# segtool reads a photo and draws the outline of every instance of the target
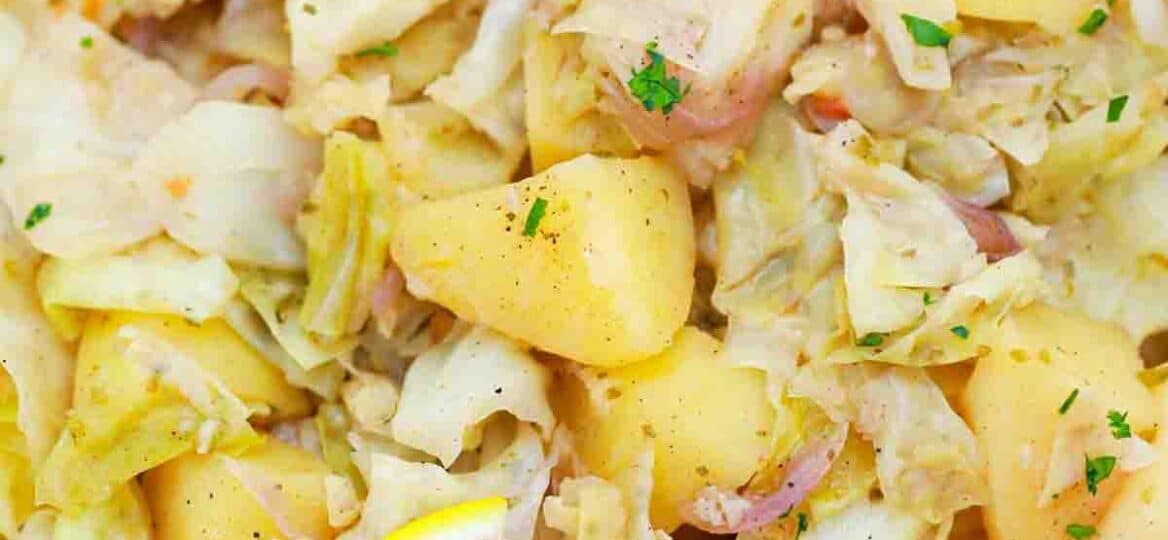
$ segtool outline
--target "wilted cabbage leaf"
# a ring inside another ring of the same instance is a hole
[[[546,434],[550,434],[555,421],[546,396],[550,375],[543,366],[534,360],[523,345],[484,327],[476,326],[463,336],[448,340],[418,357],[407,371],[400,401],[390,426],[397,441],[435,456],[448,467],[466,447],[466,443],[479,438],[472,435],[480,423],[496,412],[505,411],[522,421],[535,423]]]
[[[325,144],[325,168],[298,222],[298,227],[305,239],[308,253],[308,285],[298,318],[305,330],[335,338],[360,330],[369,316],[374,285],[383,275],[387,264],[393,186],[388,175],[388,165],[377,143],[365,142],[348,133],[336,132]]]

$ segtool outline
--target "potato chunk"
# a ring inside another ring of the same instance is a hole
[[[1133,431],[1138,434],[1154,425],[1159,415],[1154,399],[1135,377],[1141,363],[1134,344],[1121,329],[1037,303],[1006,318],[993,352],[979,360],[963,396],[966,412],[986,458],[990,496],[984,513],[990,540],[1058,540],[1066,538],[1065,527],[1073,523],[1097,526],[1103,511],[1127,476],[1117,468],[1111,477],[1098,484],[1098,493],[1091,495],[1081,481],[1058,493],[1058,497],[1042,507],[1039,503],[1046,483],[1060,425],[1075,415],[1089,411],[1091,421],[1096,417],[1101,430],[1107,427],[1106,410],[1126,411]],[[1081,392],[1065,414],[1060,414],[1061,405],[1076,388]],[[1084,458],[1079,454],[1071,457],[1079,464]]]
[[[566,417],[576,436],[577,449],[590,470],[609,480],[632,466],[642,451],[651,447],[655,454],[650,515],[653,527],[671,531],[680,524],[679,508],[709,484],[732,490],[746,483],[771,455],[771,431],[775,423],[775,413],[767,398],[764,372],[729,365],[720,354],[720,342],[693,327],[681,329],[672,347],[649,360],[598,373],[597,381],[606,388],[599,393],[604,404],[595,403],[580,393],[569,399]]]
[[[310,453],[270,438],[263,443],[236,457],[220,454],[187,454],[144,474],[143,487],[155,524],[157,537],[172,540],[204,539],[293,538],[329,539],[336,535],[328,526],[324,483],[329,471],[327,465]]]
[[[1099,539],[1104,540],[1137,540],[1143,538],[1168,538],[1168,429],[1160,426],[1156,445],[1158,452],[1158,461],[1150,466],[1134,473],[1120,491],[1102,523]],[[1168,387],[1160,386],[1159,395],[1161,406],[1161,418],[1168,418]]]
[[[392,256],[405,273],[410,291],[416,296],[438,302],[466,320],[482,323],[545,350],[592,365],[617,365],[648,357],[664,349],[686,318],[691,297],[695,251],[691,211],[686,182],[670,168],[654,158],[608,159],[585,156],[556,166],[522,182],[487,189],[444,200],[419,203],[403,212],[392,240]],[[547,205],[541,220],[530,214],[537,201]]]

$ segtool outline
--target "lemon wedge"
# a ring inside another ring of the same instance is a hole
[[[505,497],[491,497],[463,503],[442,509],[413,520],[401,528],[388,534],[383,540],[501,540],[508,506]]]

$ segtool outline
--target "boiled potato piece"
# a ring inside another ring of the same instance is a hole
[[[1086,20],[1090,13],[1100,2],[1091,0],[956,0],[958,15],[1003,21],[1036,23],[1048,30],[1063,33],[1073,32]]]
[[[310,404],[304,392],[287,384],[281,373],[250,348],[219,319],[211,319],[198,326],[176,317],[115,312],[90,315],[78,351],[73,403],[65,429],[46,462],[36,484],[39,500],[69,510],[103,501],[118,487],[143,471],[200,446],[243,448],[256,439],[247,422],[248,415],[262,421],[307,415]],[[145,355],[129,347],[144,343],[149,344]],[[253,409],[271,413],[251,415]]]
[[[644,361],[598,373],[599,380],[607,387],[602,393],[607,402],[599,407],[583,395],[573,396],[565,415],[576,436],[577,449],[589,469],[609,480],[630,466],[646,446],[655,451],[653,492],[649,509],[653,527],[671,531],[682,522],[677,510],[708,484],[732,490],[746,483],[771,455],[771,432],[776,415],[767,398],[764,373],[748,368],[731,367],[720,355],[720,342],[699,330],[688,326],[681,330],[669,350]]]
[[[335,532],[328,526],[324,484],[329,468],[308,451],[293,447],[274,439],[268,439],[237,457],[214,453],[201,455],[190,453],[147,472],[143,478],[143,487],[154,520],[157,537],[169,540],[207,539],[296,538],[325,539],[335,537]]]
[[[522,181],[445,200],[419,203],[403,211],[392,239],[392,256],[405,273],[410,292],[448,307],[463,319],[484,324],[542,349],[589,365],[618,365],[650,356],[663,350],[687,316],[692,292],[695,251],[689,195],[683,178],[654,157],[631,160],[583,156]],[[545,216],[534,221],[531,236],[524,232],[537,199],[546,202]]]
[[[249,405],[270,408],[270,414],[260,414],[261,420],[272,421],[307,416],[311,410],[306,393],[288,384],[281,372],[247,344],[221,319],[211,319],[199,325],[192,324],[179,317],[135,314],[118,312],[100,319],[95,325],[117,333],[119,328],[129,325],[156,336],[197,361],[199,365],[220,381],[234,394]],[[78,369],[79,381],[83,373]]]
[[[579,49],[583,36],[570,34],[553,36],[533,18],[527,24],[523,67],[526,90],[526,121],[533,168],[537,173],[555,164],[589,153],[614,155],[628,157],[636,153],[636,146],[615,117],[596,110],[598,92],[597,85],[603,76],[596,68],[583,61],[569,62],[569,56]]]
[[[1124,474],[1118,470],[1100,484],[1094,497],[1080,483],[1061,492],[1057,499],[1041,509],[1037,505],[1044,486],[1063,401],[1076,388],[1081,390],[1077,407],[1091,406],[1082,400],[1096,399],[1107,409],[1126,411],[1134,433],[1148,429],[1158,420],[1158,409],[1151,395],[1135,376],[1142,365],[1135,346],[1121,329],[1037,303],[1006,318],[992,352],[979,360],[963,396],[964,408],[987,461],[989,500],[984,512],[990,540],[1063,540],[1068,523],[1094,525],[1122,485]],[[1106,417],[1100,413],[1099,423],[1106,426]]]
[[[1158,461],[1146,468],[1133,473],[1116,497],[1100,528],[1099,540],[1140,540],[1150,538],[1168,538],[1168,427],[1160,426],[1157,441]],[[1162,386],[1159,391],[1162,419],[1168,418],[1168,387]]]

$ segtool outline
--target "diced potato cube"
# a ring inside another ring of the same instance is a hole
[[[684,179],[654,157],[629,160],[584,156],[556,166],[527,180],[440,201],[420,203],[403,211],[392,239],[392,256],[406,276],[409,289],[416,296],[442,304],[466,320],[482,323],[537,347],[591,365],[618,365],[650,356],[664,349],[686,318],[691,297],[695,251],[690,202]],[[547,205],[541,220],[531,214],[537,200]]]

